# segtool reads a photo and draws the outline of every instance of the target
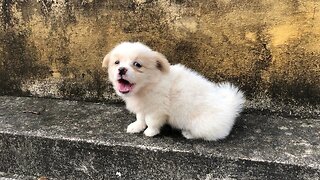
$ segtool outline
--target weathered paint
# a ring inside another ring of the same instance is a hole
[[[105,83],[107,78],[104,70],[100,67],[102,58],[113,46],[122,41],[140,41],[165,54],[172,63],[181,63],[198,71],[213,81],[231,81],[239,86],[245,91],[248,98],[254,102],[267,100],[277,102],[290,102],[291,106],[296,103],[319,105],[320,95],[320,2],[316,0],[280,0],[256,0],[252,1],[244,0],[215,0],[211,1],[197,0],[123,0],[119,1],[95,0],[74,1],[62,0],[41,0],[37,1],[25,0],[20,1],[6,0],[1,0],[1,15],[0,70],[1,94],[16,94],[27,93],[40,96],[49,96],[54,97],[99,100],[114,98],[110,85]]]

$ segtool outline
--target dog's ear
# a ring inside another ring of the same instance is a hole
[[[156,66],[158,70],[159,69],[161,72],[168,73],[170,69],[170,64],[167,59],[164,55],[158,52],[154,51],[156,59],[156,64],[157,62]]]
[[[104,58],[102,62],[102,66],[103,68],[107,68],[108,66],[108,64],[110,56],[108,53]]]

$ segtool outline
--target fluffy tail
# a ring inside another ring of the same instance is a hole
[[[236,116],[242,111],[245,101],[244,93],[235,86],[227,82],[223,83],[220,83],[219,86],[222,92],[220,93],[224,94],[227,99],[228,99],[230,107],[233,108],[233,109],[236,114]]]

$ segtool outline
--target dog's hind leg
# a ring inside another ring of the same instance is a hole
[[[190,131],[186,130],[182,130],[182,135],[187,139],[195,139],[195,138],[191,133]]]

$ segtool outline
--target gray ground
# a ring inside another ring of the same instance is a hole
[[[11,97],[0,97],[0,160],[7,163],[0,164],[0,171],[37,176],[44,175],[55,177],[68,177],[72,179],[76,177],[106,178],[110,176],[126,178],[131,177],[143,177],[149,173],[162,178],[161,174],[172,170],[170,177],[174,176],[179,179],[192,178],[223,178],[256,177],[270,179],[267,177],[296,177],[300,179],[319,179],[320,169],[320,118],[314,118],[304,119],[292,117],[282,117],[274,114],[244,111],[238,120],[231,134],[227,139],[216,142],[208,142],[201,140],[187,140],[182,137],[179,131],[166,127],[159,136],[152,138],[145,137],[141,134],[125,134],[127,124],[134,121],[134,115],[128,113],[123,104],[107,104],[47,99]],[[50,167],[38,167],[47,156],[50,160],[45,161]],[[70,171],[60,172],[59,164]],[[77,155],[64,155],[73,152]],[[76,171],[81,171],[82,175],[77,174]],[[219,170],[219,168],[227,170],[224,172]],[[131,167],[128,163],[136,164]],[[131,168],[136,172],[129,172]],[[130,161],[121,165],[122,162]]]

